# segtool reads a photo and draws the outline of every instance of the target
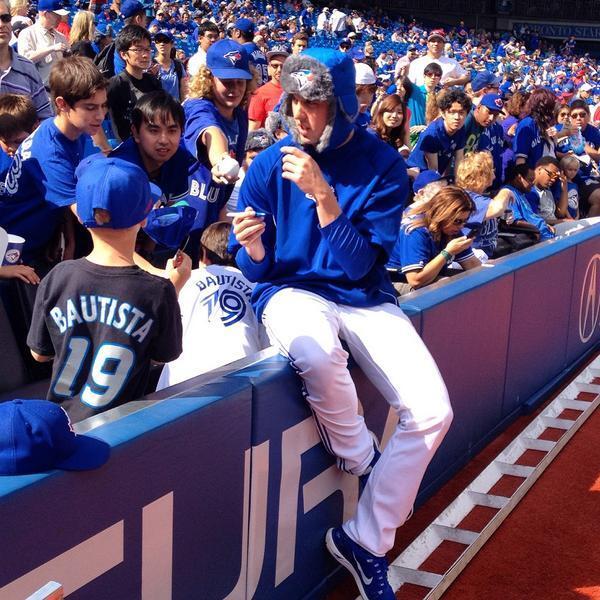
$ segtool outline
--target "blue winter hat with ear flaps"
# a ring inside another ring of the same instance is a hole
[[[297,139],[296,127],[291,114],[291,96],[296,94],[309,101],[329,101],[330,105],[329,121],[315,150],[320,153],[340,146],[348,137],[353,129],[353,123],[358,113],[359,107],[355,89],[355,70],[353,60],[344,53],[329,48],[309,48],[300,54],[289,56],[284,63],[280,82],[285,93],[282,100],[280,111],[286,120],[291,134]]]

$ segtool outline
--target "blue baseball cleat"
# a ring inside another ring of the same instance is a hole
[[[395,595],[387,579],[388,564],[386,558],[375,556],[358,544],[351,540],[341,527],[329,529],[326,535],[326,544],[327,548],[334,558],[352,574],[355,580],[363,600],[395,600]]]

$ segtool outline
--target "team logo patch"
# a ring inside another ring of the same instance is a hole
[[[10,249],[6,252],[5,257],[5,261],[11,264],[16,264],[18,261],[20,257],[20,250],[16,249]]]
[[[289,75],[296,81],[299,87],[299,91],[303,90],[307,87],[311,85],[314,80],[314,75],[309,69],[306,69],[293,72]]]
[[[224,55],[224,58],[229,60],[232,64],[234,67],[242,58],[242,56],[240,52],[234,50],[229,52]]]
[[[504,105],[502,99],[500,98],[498,98],[494,100],[495,105],[500,109],[502,109]]]

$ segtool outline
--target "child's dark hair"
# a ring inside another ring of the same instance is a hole
[[[133,44],[140,41],[147,40],[150,44],[152,41],[151,35],[143,26],[132,24],[124,27],[118,34],[115,41],[115,48],[119,53],[128,51]]]
[[[49,79],[49,85],[53,102],[61,96],[69,106],[73,107],[77,101],[90,98],[98,91],[108,87],[108,81],[101,73],[95,64],[88,58],[80,56],[70,56],[59,61],[52,67]]]
[[[234,256],[227,251],[229,237],[232,227],[230,223],[221,221],[210,225],[204,230],[200,241],[202,253],[202,260],[208,259],[212,264],[226,266],[235,266]]]
[[[560,169],[560,164],[558,160],[554,157],[552,156],[542,156],[536,163],[535,168],[547,166],[549,165],[553,165]]]
[[[438,107],[443,112],[448,111],[451,107],[453,103],[458,103],[466,113],[470,111],[472,104],[471,99],[467,96],[465,92],[457,88],[452,88],[438,97]]]
[[[505,176],[505,180],[508,182],[515,181],[519,175],[525,179],[531,169],[527,163],[523,163],[517,164],[514,162],[510,162],[507,166]]]
[[[167,123],[171,118],[183,131],[185,120],[184,111],[180,103],[175,100],[169,93],[163,90],[160,90],[143,95],[132,110],[131,119],[132,124],[138,131],[143,123],[149,124],[154,123],[158,120],[163,123]]]
[[[38,121],[36,109],[29,97],[23,95],[13,94],[0,94],[0,138],[8,139],[21,132],[32,133]]]

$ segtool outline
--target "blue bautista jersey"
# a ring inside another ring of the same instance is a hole
[[[395,295],[385,269],[385,264],[396,239],[401,213],[408,193],[408,179],[403,159],[395,150],[364,130],[355,128],[351,140],[335,150],[318,154],[310,151],[337,198],[343,214],[324,228],[319,227],[314,201],[295,184],[282,178],[282,158],[281,147],[295,145],[290,136],[260,153],[253,162],[241,186],[238,211],[250,206],[266,213],[266,229],[262,236],[267,256],[259,263],[254,263],[232,237],[232,246],[239,267],[249,280],[258,282],[252,296],[253,307],[259,319],[268,300],[280,289],[291,286],[313,292],[336,303],[357,306],[373,306],[387,302],[395,302]]]
[[[443,176],[450,166],[456,151],[465,148],[466,138],[464,127],[450,137],[446,131],[443,119],[440,117],[431,123],[420,136],[407,161],[408,167],[416,167],[422,170],[428,169],[425,154],[430,153],[438,155],[438,172]]]
[[[26,240],[23,253],[23,260],[28,261],[40,255],[52,237],[61,219],[63,208],[75,203],[75,169],[84,155],[84,149],[89,136],[81,135],[77,140],[73,141],[66,137],[56,126],[53,119],[47,119],[20,146],[11,164],[0,190],[0,226],[12,234],[22,236]]]
[[[250,64],[259,72],[259,79],[258,86],[263,85],[268,82],[269,78],[268,71],[268,65],[266,56],[254,42],[248,42],[243,44],[244,48],[247,50]]]

